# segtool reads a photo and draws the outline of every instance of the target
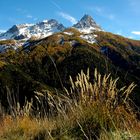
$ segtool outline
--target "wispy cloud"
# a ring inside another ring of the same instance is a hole
[[[65,12],[62,12],[63,11],[62,10],[61,6],[57,4],[57,3],[52,0],[50,0],[51,4],[56,7],[59,11],[61,11],[61,12],[59,12],[57,12],[58,15],[67,20],[72,24],[76,24],[77,23],[77,19],[72,16],[69,14]]]
[[[57,3],[52,0],[50,1],[57,9],[62,10],[62,9]]]
[[[135,35],[140,35],[140,31],[132,31],[131,33]]]
[[[110,20],[114,20],[115,19],[115,15],[107,10],[105,7],[97,6],[93,5],[95,6],[90,6],[86,7],[87,9],[96,14],[99,16],[106,18]]]
[[[67,20],[73,24],[76,24],[77,23],[77,19],[67,13],[63,12],[58,12],[58,16],[59,15],[63,18]]]
[[[26,18],[31,19],[35,21],[37,21],[39,19],[29,14],[26,16]]]
[[[25,17],[32,19],[34,17],[32,15],[28,15]]]
[[[0,33],[6,32],[6,30],[1,30],[0,28]]]

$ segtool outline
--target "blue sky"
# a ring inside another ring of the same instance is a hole
[[[70,26],[78,21],[84,14],[88,14],[92,16],[95,21],[106,31],[112,32],[118,34],[135,39],[140,39],[140,7],[139,9],[140,4],[140,0],[68,0],[15,0],[1,0],[0,5],[0,31],[9,29],[13,24],[30,23],[34,23],[47,19],[56,19],[60,22],[64,24],[66,26]]]

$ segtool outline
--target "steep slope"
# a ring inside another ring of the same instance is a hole
[[[22,49],[17,53],[13,51],[8,51],[0,55],[0,59],[1,63],[0,82],[1,87],[0,90],[1,95],[5,95],[4,94],[8,88],[15,93],[18,91],[21,96],[28,96],[29,98],[34,95],[34,91],[39,91],[44,89],[48,89],[48,85],[50,87],[61,89],[64,86],[69,87],[69,78],[70,74],[73,78],[83,69],[85,72],[89,67],[90,69],[91,80],[92,82],[93,72],[96,67],[102,73],[111,73],[113,77],[120,77],[120,85],[129,84],[134,81],[138,85],[134,95],[134,101],[140,106],[139,98],[140,99],[139,95],[140,79],[140,41],[131,40],[120,36],[105,32],[97,31],[92,34],[97,35],[96,40],[93,44],[88,42],[80,37],[82,34],[73,28],[67,29],[63,32],[55,34],[46,38],[36,41],[32,41],[29,46],[27,46]]]

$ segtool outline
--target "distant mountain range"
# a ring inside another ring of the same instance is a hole
[[[51,35],[57,32],[60,32],[65,30],[66,28],[65,26],[54,19],[50,19],[52,20],[45,20],[41,22],[34,24],[27,24],[15,25],[9,29],[9,30],[4,33],[1,33],[0,36],[0,40],[7,40],[11,39],[20,40],[27,40],[33,37],[40,39],[38,38],[43,38]],[[92,18],[92,17],[88,15],[84,15],[80,21],[77,24],[73,25],[73,28],[75,28],[82,32],[89,33],[95,30],[99,30],[98,31],[102,30],[96,23]]]

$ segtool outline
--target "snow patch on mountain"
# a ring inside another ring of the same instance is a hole
[[[11,45],[3,44],[5,45],[0,45],[0,53],[2,53],[6,51],[8,49],[12,49],[17,50],[19,46],[17,45],[19,44]]]
[[[98,36],[97,35],[89,34],[84,34],[79,36],[87,42],[92,44],[95,43],[96,43],[96,39],[94,39]]]
[[[91,33],[97,29],[93,27],[89,27],[91,28],[83,28],[78,30],[82,33],[87,33],[87,34]]]
[[[74,34],[75,33],[69,32],[63,32],[64,34],[69,35],[70,35],[70,36]]]

